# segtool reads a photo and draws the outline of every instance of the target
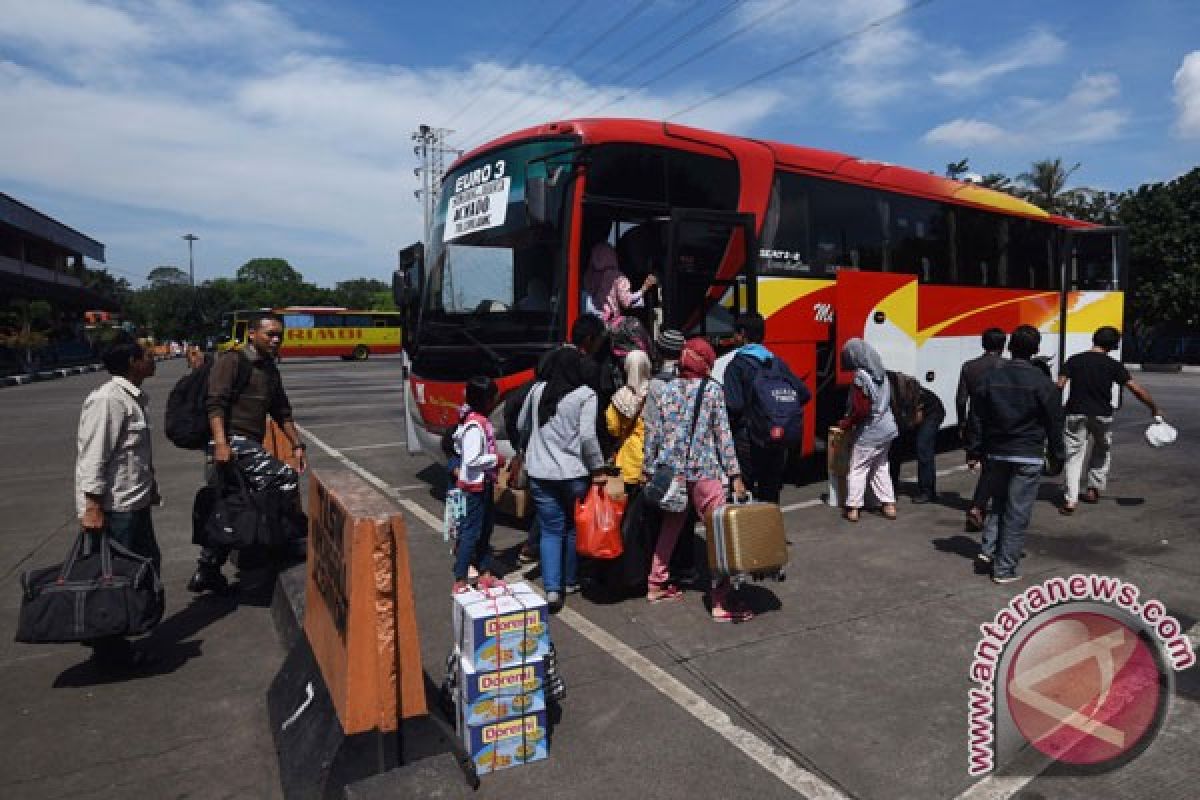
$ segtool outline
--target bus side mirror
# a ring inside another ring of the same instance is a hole
[[[398,255],[398,267],[393,276],[393,298],[397,308],[403,311],[412,311],[418,303],[424,279],[423,244],[418,242],[400,251]]]
[[[558,221],[564,195],[563,186],[563,167],[556,167],[549,178],[537,176],[526,177],[525,200],[528,218],[532,225],[551,225]]]

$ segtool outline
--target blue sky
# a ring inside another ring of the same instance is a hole
[[[1020,173],[1035,159],[1055,156],[1080,166],[1074,184],[1116,190],[1175,177],[1200,163],[1200,12],[1194,0],[1063,0],[1059,2],[934,0],[873,28],[869,24],[906,8],[905,0],[612,0],[606,3],[523,0],[429,4],[359,0],[268,2],[252,0],[0,0],[0,189],[106,243],[109,269],[137,284],[157,264],[187,265],[185,233],[195,233],[197,279],[228,276],[248,258],[280,256],[320,285],[361,276],[389,279],[396,250],[420,237],[411,134],[420,122],[456,129],[450,144],[468,148],[502,132],[550,119],[589,115],[665,118],[716,130],[821,147],[941,173],[947,162],[969,157],[974,172]],[[811,50],[816,55],[732,92],[722,92]]]

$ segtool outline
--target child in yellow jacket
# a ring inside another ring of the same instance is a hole
[[[644,422],[643,413],[652,368],[648,355],[641,350],[632,350],[625,359],[626,384],[615,393],[606,412],[606,423],[609,433],[621,442],[615,460],[626,487],[626,495],[632,497],[640,484],[643,473]]]

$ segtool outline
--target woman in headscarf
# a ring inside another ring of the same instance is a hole
[[[643,473],[644,443],[644,429],[643,412],[646,401],[651,373],[651,363],[648,355],[642,350],[632,350],[625,357],[626,384],[614,394],[606,413],[607,430],[617,444],[615,462],[621,473],[627,494],[631,499],[638,490]]]
[[[604,340],[604,326],[596,316],[585,315],[577,319],[572,329],[572,342],[556,350],[540,368],[538,379],[525,399],[518,420],[519,435],[528,442],[524,455],[540,538],[541,571],[548,605],[555,611],[562,607],[564,595],[578,590],[574,513],[575,502],[588,492],[589,478],[599,483],[606,481],[603,456],[597,436],[597,395],[590,383],[594,378],[594,364],[589,357],[591,348]]]
[[[590,311],[600,316],[607,327],[613,327],[620,321],[627,309],[643,307],[644,303],[644,293],[658,283],[653,273],[647,275],[641,288],[635,292],[631,291],[630,280],[620,271],[616,250],[603,240],[594,245],[591,251],[588,271],[585,278],[585,291],[591,303]]]
[[[652,560],[647,596],[651,603],[681,599],[683,592],[670,578],[668,570],[672,554],[687,518],[688,500],[701,518],[725,501],[727,481],[740,498],[745,494],[721,386],[709,377],[715,358],[713,348],[702,338],[693,338],[686,343],[679,360],[679,376],[668,383],[657,400],[655,413],[646,420],[646,437],[643,469],[647,479],[662,464],[672,464],[686,481],[686,494],[679,509],[664,509],[661,530]],[[754,614],[732,596],[728,579],[713,582],[711,598],[713,620],[741,622],[751,618]]]
[[[890,407],[890,388],[883,362],[877,351],[860,338],[851,338],[845,345],[841,353],[843,368],[854,371],[845,417],[838,423],[838,427],[849,433],[850,455],[844,518],[857,523],[863,505],[867,482],[881,505],[882,514],[889,519],[896,519],[895,495],[888,464],[888,452],[899,431]]]

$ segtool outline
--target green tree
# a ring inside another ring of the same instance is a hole
[[[377,295],[382,292],[390,292],[390,285],[377,279],[361,278],[338,282],[333,292],[334,299],[337,304],[351,309],[361,309],[374,310],[378,301]]]
[[[151,270],[147,276],[147,281],[151,287],[186,285],[190,285],[190,279],[188,273],[176,267],[170,266],[160,266]]]
[[[961,180],[970,170],[968,158],[964,158],[956,162],[951,162],[946,165],[945,172],[945,177],[956,180]]]
[[[1196,168],[1168,183],[1146,184],[1122,196],[1116,220],[1129,231],[1129,257],[1132,282],[1131,315],[1138,335],[1148,340],[1181,328],[1195,329],[1200,323],[1200,168]],[[1143,341],[1143,350],[1153,350],[1153,346]]]
[[[1008,193],[1012,193],[1013,187],[1012,180],[1002,173],[995,172],[983,175],[979,182],[980,186],[991,189]]]
[[[1078,190],[1069,190],[1065,187],[1071,176],[1082,166],[1079,162],[1067,169],[1061,158],[1039,160],[1032,164],[1030,171],[1021,173],[1017,178],[1021,195],[1030,202],[1052,213],[1065,213],[1077,200]]]
[[[303,276],[291,266],[287,260],[280,258],[256,258],[247,262],[238,268],[236,276],[238,281],[260,287],[266,288],[299,286],[303,281]]]

